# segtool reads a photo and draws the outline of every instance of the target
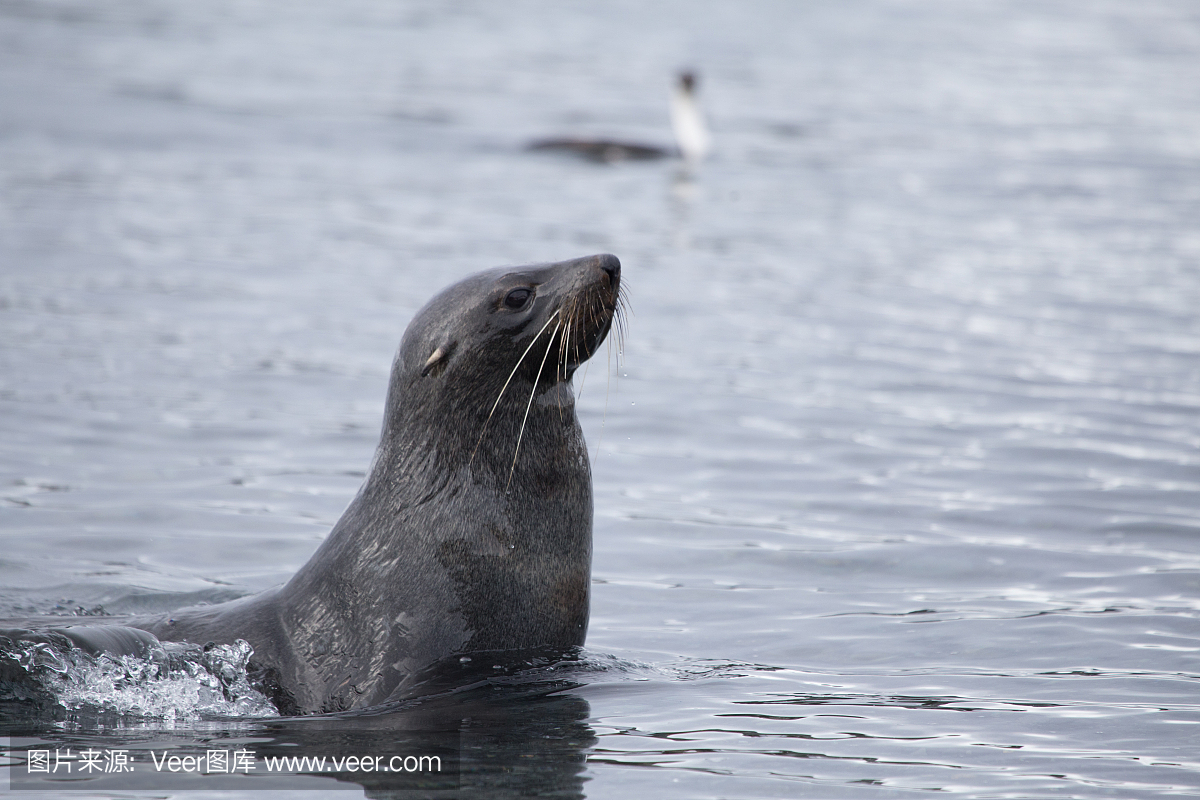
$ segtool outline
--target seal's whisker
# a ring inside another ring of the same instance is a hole
[[[587,305],[580,308],[579,327],[581,334],[585,333],[589,323],[594,322],[599,318],[596,312],[596,307],[599,303],[603,312],[603,303],[595,293],[586,297]],[[578,360],[582,361],[588,359],[583,363],[584,371],[576,397],[581,396],[590,364],[590,354],[577,343],[576,347]]]
[[[576,307],[576,299],[572,298],[566,314],[563,320],[563,336],[559,341],[558,376],[560,381],[566,379],[570,355],[570,338],[576,323],[575,311]],[[560,419],[563,419],[563,403],[560,398],[559,405]]]
[[[584,322],[582,305],[579,298],[573,298],[572,302],[570,322],[571,324],[571,332],[574,336],[574,341],[569,342],[570,346],[564,356],[565,362],[569,363],[572,360],[579,361],[577,357],[580,350],[580,338],[586,330]]]
[[[558,376],[560,380],[565,379],[570,350],[570,338],[575,322],[575,312],[576,300],[572,298],[563,320],[563,335],[559,342]]]
[[[611,314],[610,335],[606,337],[607,369],[605,401],[601,420],[600,433],[597,439],[593,460],[598,463],[604,434],[608,408],[615,377],[613,366],[613,340],[615,335],[617,352],[615,373],[619,373],[622,358],[624,354],[624,344],[626,329],[626,315],[629,309],[627,284],[623,281],[618,285],[611,309],[606,306],[601,296],[595,295],[591,296],[593,315],[590,319],[601,319],[606,314]],[[589,361],[584,367],[584,377],[581,381],[581,393],[583,382],[586,378]]]
[[[520,357],[501,389],[481,429],[480,434],[467,465],[470,466],[486,432],[487,427],[512,379],[537,340],[559,314],[559,310],[549,316],[546,322],[531,340],[529,344]]]
[[[600,432],[597,439],[593,460],[598,464],[602,445],[609,402],[609,396],[612,380],[612,371],[611,367],[612,355],[612,342],[610,336],[606,342],[607,361],[608,367],[606,371],[608,375],[606,386],[606,390],[604,407],[602,413]]]
[[[548,357],[550,348],[557,341],[557,349],[554,368],[556,381],[560,382],[564,379],[566,371],[564,353],[566,345],[566,341],[570,331],[570,325],[571,307],[567,306],[565,312],[561,316],[549,343],[547,349],[546,357]],[[557,405],[561,422],[563,418],[563,403],[558,399]]]
[[[507,494],[515,470],[515,466],[529,413],[537,390],[537,379],[535,378],[527,406],[520,427],[508,478],[506,482],[505,490]],[[537,374],[539,378],[553,345],[554,338],[562,324],[560,320],[552,333]]]
[[[585,385],[589,366],[590,366],[591,360],[589,359],[583,366],[583,372],[578,390],[576,393],[576,398],[581,397],[584,385]]]
[[[613,313],[613,326],[617,340],[618,358],[623,355],[625,339],[627,330],[627,314],[629,307],[629,295],[626,282],[622,282],[618,287],[617,295]]]

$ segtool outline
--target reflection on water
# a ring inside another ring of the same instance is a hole
[[[148,613],[267,588],[303,564],[358,488],[376,442],[389,363],[406,321],[437,289],[478,268],[612,251],[622,258],[633,311],[622,357],[591,364],[578,407],[595,458],[596,514],[593,609],[586,660],[623,666],[575,673],[558,693],[484,687],[440,703],[479,793],[609,796],[883,797],[939,790],[967,796],[1153,796],[1197,792],[1200,440],[1200,241],[1195,228],[1200,170],[1199,26],[1190,2],[783,2],[736,8],[717,3],[437,5],[383,3],[174,5],[148,0],[105,6],[60,0],[0,5],[0,154],[0,616]],[[52,743],[240,737],[284,750],[313,740],[403,744],[417,709],[343,721],[96,722],[8,730]],[[714,152],[689,175],[675,162],[596,164],[525,153],[526,142],[562,131],[641,142],[668,139],[664,88],[682,64],[701,70]]]
[[[586,721],[590,713],[588,702],[570,693],[570,683],[557,686],[517,687],[487,685],[479,689],[436,697],[398,711],[333,718],[294,718],[255,724],[233,721],[175,729],[152,723],[95,733],[96,721],[72,725],[70,733],[6,724],[16,757],[23,764],[30,750],[73,747],[75,752],[128,750],[134,773],[87,774],[90,791],[122,793],[131,789],[184,792],[231,789],[246,791],[331,790],[333,780],[360,786],[368,797],[410,796],[412,792],[478,796],[545,796],[582,797],[586,756],[597,740]],[[180,772],[163,776],[153,765],[172,756],[202,758],[210,751],[248,753],[253,769],[205,778]],[[14,790],[49,791],[62,788],[63,774],[32,774],[13,768]],[[404,759],[420,757],[437,767],[404,770]],[[333,759],[359,759],[339,772]],[[313,760],[297,765],[297,757]]]

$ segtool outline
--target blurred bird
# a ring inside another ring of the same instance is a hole
[[[694,73],[687,71],[680,74],[670,99],[670,116],[677,147],[670,147],[605,139],[593,139],[566,137],[534,141],[528,146],[529,150],[559,152],[578,156],[595,162],[608,163],[625,160],[650,160],[673,156],[681,157],[690,164],[699,163],[709,152],[711,141],[696,98],[697,79]]]
[[[682,72],[670,100],[670,113],[673,130],[680,155],[687,161],[694,163],[703,159],[709,152],[711,140],[695,96],[696,78],[692,72]]]

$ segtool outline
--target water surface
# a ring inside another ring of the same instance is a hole
[[[434,717],[459,721],[472,794],[689,797],[1146,797],[1200,793],[1200,416],[1200,13],[1187,1],[1099,2],[621,3],[208,3],[194,7],[146,0],[103,5],[64,0],[0,4],[0,610],[5,615],[93,610],[129,613],[233,596],[280,583],[307,559],[356,491],[376,442],[391,356],[408,319],[439,288],[476,269],[611,251],[622,259],[633,310],[623,352],[602,353],[577,382],[596,486],[594,594],[586,660],[530,686],[447,700]],[[666,89],[679,66],[698,69],[716,151],[693,175],[668,162],[599,165],[522,151],[538,136],[605,135],[668,144]],[[175,722],[169,735],[185,746],[230,740],[280,747],[332,737],[313,722]],[[162,741],[164,723],[144,720],[36,730],[47,743]],[[407,730],[438,725],[396,714],[340,723],[338,741],[402,747]]]

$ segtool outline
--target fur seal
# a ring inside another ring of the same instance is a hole
[[[167,640],[222,643],[245,638],[255,650],[250,669],[268,685],[284,713],[333,712],[367,707],[402,696],[420,670],[445,658],[483,651],[574,647],[584,643],[589,613],[592,512],[591,474],[585,443],[575,414],[571,378],[577,367],[595,352],[620,316],[620,262],[606,253],[553,264],[494,269],[473,275],[436,295],[409,323],[392,368],[380,443],[363,486],[314,556],[287,584],[258,595],[217,605],[179,610],[165,619],[125,623]]]

